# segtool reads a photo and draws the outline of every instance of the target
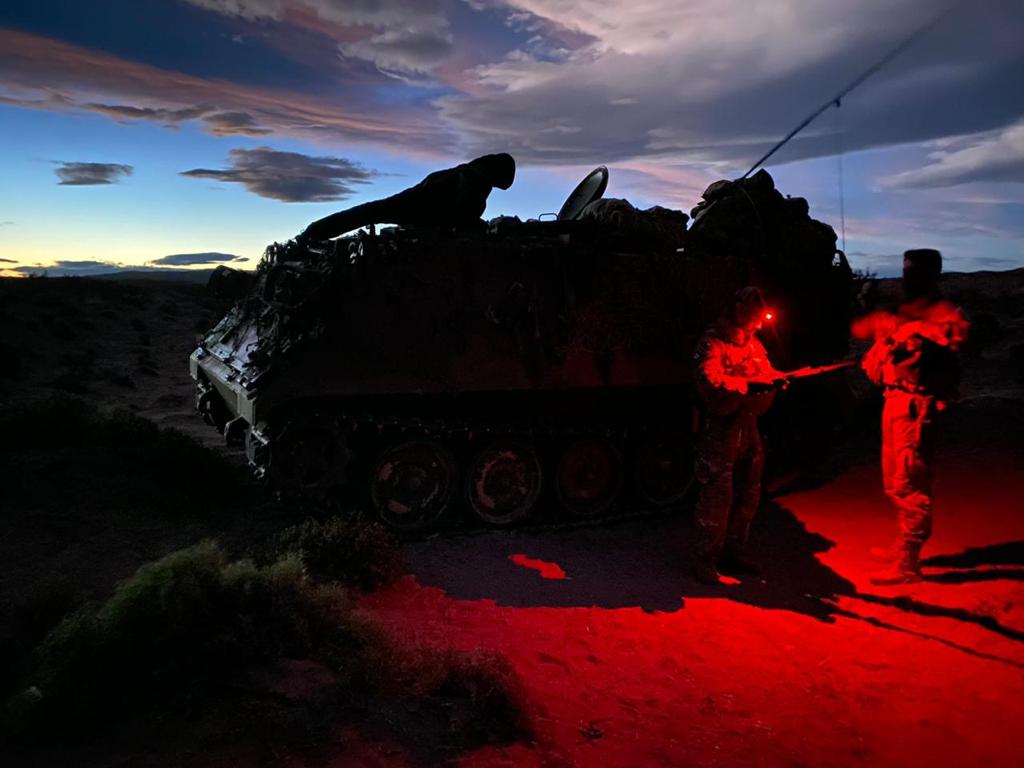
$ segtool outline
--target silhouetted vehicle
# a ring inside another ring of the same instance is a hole
[[[473,515],[491,525],[510,525],[528,518],[580,518],[678,504],[693,483],[691,347],[738,287],[755,282],[780,306],[780,344],[766,340],[780,366],[821,362],[844,350],[854,281],[844,258],[837,259],[833,229],[809,218],[805,201],[782,198],[765,171],[741,182],[718,182],[709,189],[688,232],[686,214],[657,207],[640,212],[624,201],[600,199],[609,176],[602,166],[585,178],[553,221],[524,221],[506,216],[461,229],[425,227],[383,228],[309,246],[272,244],[259,265],[255,287],[209,334],[190,358],[200,411],[230,439],[244,442],[252,467],[281,493],[320,503],[359,498],[394,529],[423,530]]]

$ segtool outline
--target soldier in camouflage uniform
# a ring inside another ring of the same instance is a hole
[[[752,520],[760,504],[764,455],[757,421],[774,399],[774,384],[784,380],[784,375],[772,366],[756,334],[766,319],[771,320],[759,288],[748,287],[736,292],[734,305],[724,312],[717,323],[704,334],[695,351],[695,372],[697,387],[703,406],[703,427],[697,443],[698,458],[697,475],[701,488],[696,513],[698,529],[694,577],[705,584],[721,584],[719,572],[757,574],[758,568],[744,557],[743,552]]]
[[[896,313],[878,312],[856,321],[852,329],[854,337],[875,339],[861,364],[871,381],[884,387],[885,401],[882,417],[882,472],[885,491],[898,512],[900,536],[892,550],[872,550],[872,555],[892,560],[888,568],[872,576],[871,581],[879,586],[920,582],[920,551],[932,532],[932,475],[936,418],[957,398],[960,369],[956,351],[967,336],[968,320],[959,308],[939,296],[938,281],[942,263],[939,251],[920,248],[904,253],[903,288],[905,300]]]

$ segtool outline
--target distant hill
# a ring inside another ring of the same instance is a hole
[[[89,275],[89,279],[112,280],[134,280],[167,281],[193,283],[205,285],[213,271],[212,269],[155,269],[151,270],[125,270],[93,275]]]

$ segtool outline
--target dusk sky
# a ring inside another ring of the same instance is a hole
[[[336,210],[399,191],[436,169],[489,152],[509,151],[520,166],[512,189],[492,192],[485,217],[556,212],[577,181],[596,164],[610,166],[609,197],[624,197],[639,207],[660,204],[689,211],[710,181],[739,176],[780,137],[903,39],[953,7],[897,58],[819,119],[767,164],[782,193],[809,198],[812,215],[839,229],[841,149],[847,251],[854,267],[892,275],[904,248],[930,246],[943,250],[949,271],[1024,267],[1024,3],[1019,0],[717,0],[149,0],[3,0],[0,11],[0,270],[85,275],[117,265],[254,265],[268,243],[293,237],[311,221]]]

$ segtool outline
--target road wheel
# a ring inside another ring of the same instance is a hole
[[[448,451],[439,443],[422,440],[411,440],[392,445],[383,451],[372,464],[370,474],[370,500],[375,511],[386,524],[398,530],[411,532],[426,530],[438,522],[449,508],[457,481],[456,463]]]
[[[589,438],[577,441],[567,446],[560,456],[556,473],[556,494],[563,508],[574,516],[585,517],[597,515],[607,510],[617,498],[622,486],[622,462],[620,454],[608,439]]]
[[[694,483],[694,457],[690,441],[675,435],[663,435],[649,438],[639,445],[636,454],[634,468],[634,478],[638,494],[645,501],[656,506],[667,506],[680,502],[687,494]]]
[[[467,501],[475,513],[484,521],[496,525],[507,525],[528,517],[536,507],[542,484],[542,469],[536,450],[528,443],[510,440],[500,440],[489,444],[477,453],[470,462],[466,473],[465,490]]]
[[[317,504],[327,501],[347,483],[347,472],[352,454],[348,447],[346,430],[328,414],[312,413],[307,415],[291,417],[284,423],[271,443],[269,466],[274,483],[286,494],[302,501]]]

